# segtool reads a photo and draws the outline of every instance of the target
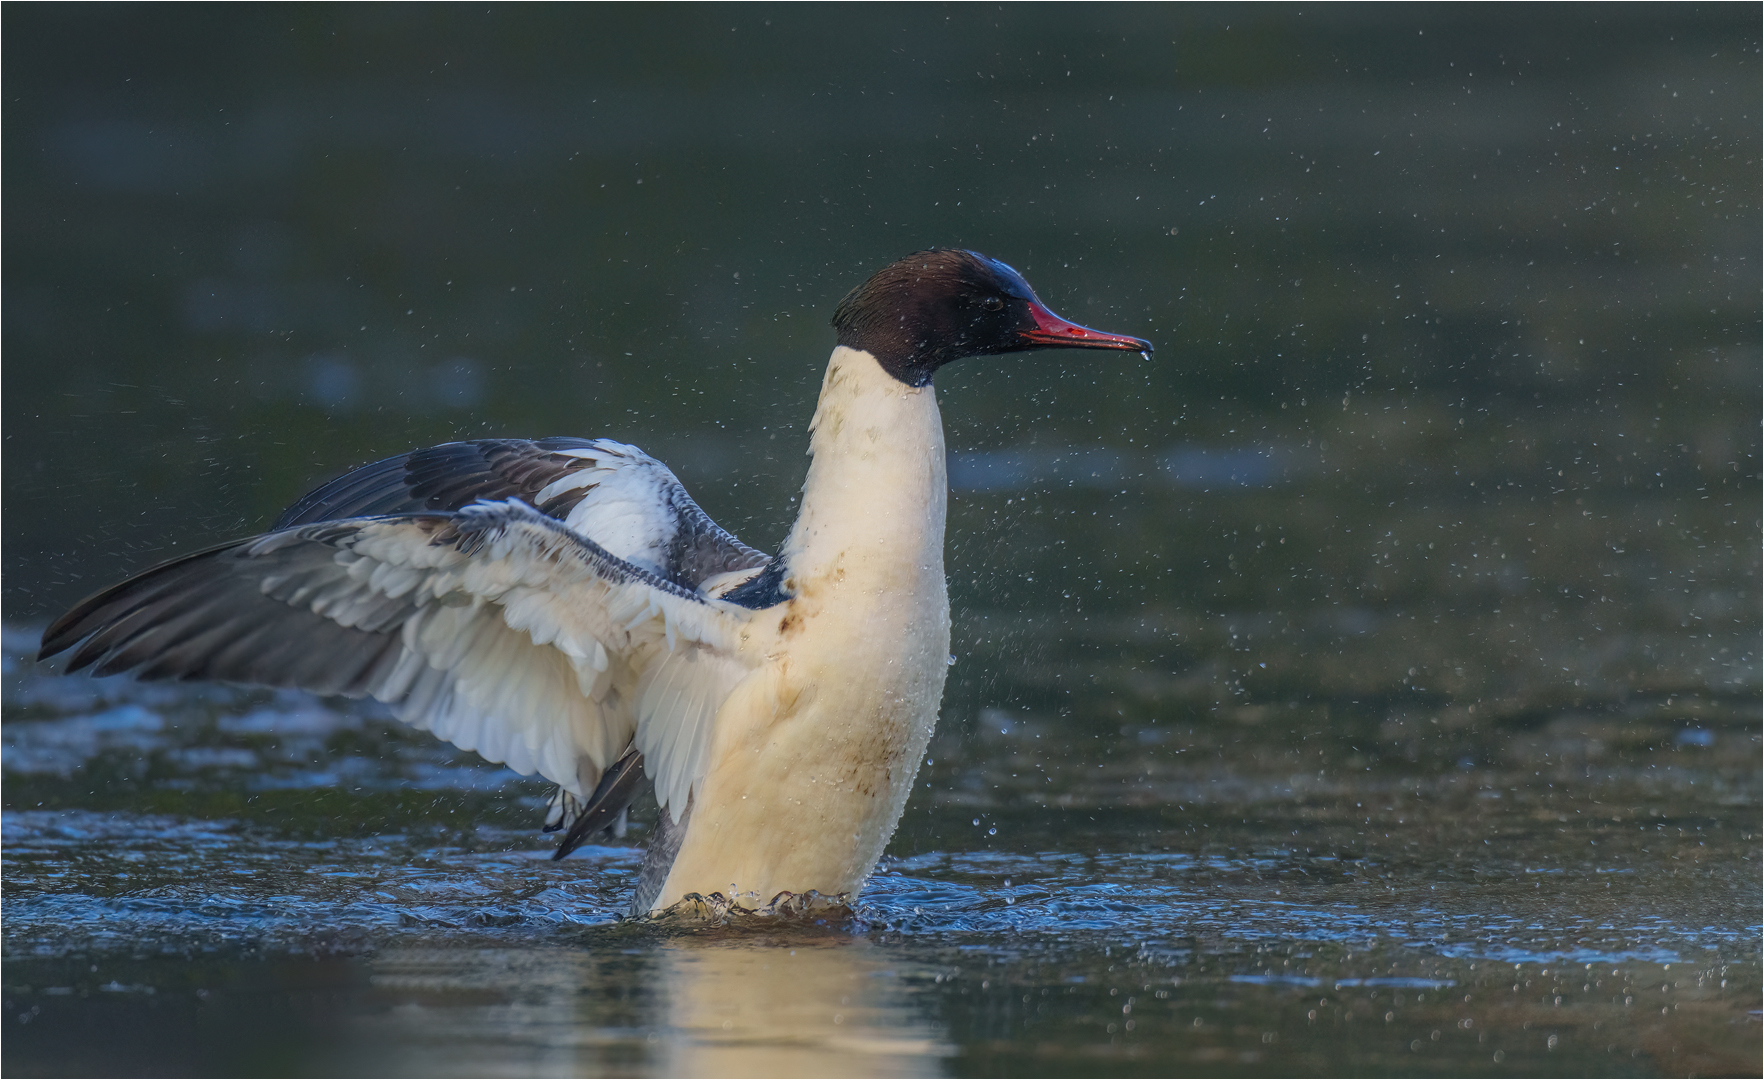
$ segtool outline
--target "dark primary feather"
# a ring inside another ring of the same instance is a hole
[[[232,543],[171,560],[84,600],[52,624],[44,634],[40,660],[78,646],[68,664],[69,672],[91,666],[95,676],[134,672],[142,679],[218,680],[276,687],[297,687],[319,693],[363,697],[400,657],[399,628],[415,607],[407,601],[386,598],[366,626],[345,627],[303,605],[292,606],[264,588],[266,578],[279,577],[284,582],[328,582],[343,574],[334,557],[336,525],[320,525],[293,533]]]
[[[562,797],[568,800],[563,818],[556,825],[548,825],[546,830],[567,829],[552,856],[553,860],[561,860],[596,833],[611,828],[618,818],[636,797],[644,779],[644,759],[633,746],[604,771],[596,788],[586,801],[577,803],[562,792]]]

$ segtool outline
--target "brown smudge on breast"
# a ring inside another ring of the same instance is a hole
[[[891,788],[891,772],[885,768],[881,777],[877,776],[874,770],[866,770],[857,777],[855,787],[858,794],[874,799],[888,792]]]

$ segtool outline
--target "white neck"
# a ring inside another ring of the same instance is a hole
[[[943,548],[947,509],[947,484],[943,429],[932,386],[910,387],[889,375],[870,353],[839,346],[832,353],[811,427],[810,453],[813,459],[803,488],[801,512],[782,549],[790,577],[798,582],[843,581],[855,573],[868,587],[889,588],[935,583],[940,594],[943,586]]]

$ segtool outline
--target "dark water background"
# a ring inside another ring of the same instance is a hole
[[[995,8],[8,8],[4,16],[4,1069],[10,1074],[1285,1074],[1756,1075],[1760,1067],[1759,29],[1756,6],[1297,9],[1039,6]],[[965,363],[938,376],[953,462],[949,556],[957,659],[922,787],[855,917],[799,925],[639,927],[614,923],[638,857],[632,846],[597,847],[554,865],[535,830],[542,787],[401,728],[376,709],[285,694],[57,678],[30,662],[41,625],[82,594],[181,550],[256,531],[307,488],[351,466],[425,443],[484,434],[617,436],[668,460],[713,517],[769,550],[787,529],[834,301],[874,267],[926,244],[967,245],[1011,261],[1065,317],[1157,342],[1152,360],[1054,352]]]

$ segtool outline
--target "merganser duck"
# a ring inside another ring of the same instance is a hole
[[[963,358],[1050,347],[1151,351],[1146,340],[1088,330],[1055,316],[1011,266],[968,250],[928,249],[888,265],[844,298],[831,321],[838,334],[814,413],[800,514],[776,558],[745,545],[706,516],[667,467],[634,447],[606,439],[479,439],[422,449],[360,468],[304,496],[264,534],[168,561],[80,603],[45,631],[40,659],[77,647],[66,668],[150,679],[208,679],[381,700],[405,722],[523,774],[538,773],[557,786],[544,827],[564,832],[556,859],[618,822],[646,779],[661,807],[631,906],[634,915],[662,911],[694,893],[754,907],[788,894],[856,895],[897,825],[936,721],[948,666],[950,623],[943,557],[947,495],[944,436],[931,378],[940,367]]]

